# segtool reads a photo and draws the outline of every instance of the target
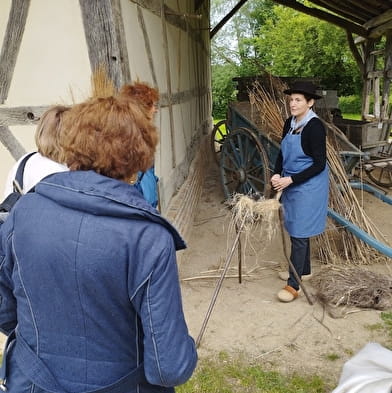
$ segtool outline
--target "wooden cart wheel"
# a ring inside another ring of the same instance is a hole
[[[219,165],[222,146],[226,137],[229,132],[229,130],[226,125],[226,120],[224,119],[215,124],[212,130],[210,140],[211,147],[215,161],[218,165]]]
[[[259,193],[268,199],[271,190],[269,180],[269,161],[265,150],[255,133],[246,128],[238,128],[227,135],[221,148],[220,161],[220,170],[223,189],[226,198],[230,198],[234,194],[239,193],[244,194]]]
[[[365,162],[365,170],[370,180],[379,186],[388,188],[392,188],[392,143],[388,143],[387,145],[382,146],[379,152],[375,155],[374,160],[370,160],[367,166]]]
[[[385,167],[380,167],[374,166],[366,171],[367,174],[370,180],[371,180],[376,184],[382,187],[391,188],[392,186],[392,166],[388,165]]]

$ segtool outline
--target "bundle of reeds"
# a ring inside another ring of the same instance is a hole
[[[254,82],[252,89],[249,92],[249,98],[251,105],[251,113],[252,121],[258,126],[273,140],[280,143],[284,121],[289,115],[289,111],[287,105],[287,100],[283,92],[288,86],[278,78],[269,75],[268,80],[268,85],[264,86],[258,81]]]
[[[380,232],[367,216],[349,184],[349,180],[339,153],[342,149],[339,142],[345,138],[344,134],[331,123],[324,120],[327,131],[327,159],[330,171],[329,207],[342,216],[378,240],[385,242]],[[321,263],[348,264],[368,264],[380,261],[387,260],[385,256],[369,246],[344,228],[339,228],[329,219],[327,229],[322,235],[315,237],[316,248]],[[289,112],[286,98],[283,91],[288,88],[279,78],[270,77],[268,86],[263,86],[257,81],[249,92],[250,102],[252,107],[251,111],[255,124],[273,140],[280,144],[284,121]],[[341,138],[336,138],[337,132]]]

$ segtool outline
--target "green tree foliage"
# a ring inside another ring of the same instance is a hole
[[[212,63],[213,113],[215,117],[222,117],[226,112],[227,104],[230,100],[235,99],[235,85],[232,81],[233,77],[258,75],[266,71],[276,76],[303,77],[315,77],[319,79],[323,88],[337,90],[339,96],[359,94],[362,84],[359,70],[349,48],[345,31],[336,26],[296,11],[288,7],[278,5],[270,0],[253,0],[247,2],[225,26],[222,30],[217,33],[212,41]],[[238,0],[212,0],[211,7],[211,25],[213,26],[237,4]]]
[[[241,9],[215,36],[211,43],[212,49],[211,55],[212,71],[213,115],[216,118],[220,118],[225,117],[227,109],[227,103],[235,99],[236,95],[235,84],[232,79],[239,76],[250,76],[260,74],[264,70],[262,57],[257,51],[256,41],[257,35],[261,25],[269,18],[273,18],[273,2],[270,0],[254,0],[246,3]],[[237,0],[213,0],[211,6],[211,25],[214,26],[237,4]]]
[[[218,64],[212,65],[212,80],[213,114],[214,118],[221,119],[226,117],[228,103],[236,99],[236,94],[235,85],[232,80],[237,74],[237,68],[234,64],[228,63],[230,64]]]
[[[274,6],[275,18],[268,19],[258,32],[257,43],[258,51],[264,53],[265,69],[276,76],[305,77],[316,77],[320,79],[324,88],[338,90],[338,95],[346,95],[359,93],[361,85],[361,77],[357,66],[349,48],[345,31],[336,26],[283,6]]]

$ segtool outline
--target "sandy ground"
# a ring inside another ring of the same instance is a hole
[[[280,235],[261,248],[258,239],[251,240],[246,247],[242,270],[242,283],[235,277],[238,271],[237,250],[231,261],[229,270],[223,281],[198,349],[200,357],[211,357],[222,351],[235,356],[241,354],[250,360],[259,362],[264,367],[288,373],[315,374],[322,375],[334,386],[338,381],[343,364],[368,342],[377,342],[392,349],[392,340],[381,327],[380,311],[369,309],[350,313],[343,318],[331,318],[319,303],[311,306],[304,295],[290,304],[280,303],[275,296],[285,283],[276,275],[281,262],[285,260]],[[199,337],[222,270],[234,238],[229,229],[230,222],[220,185],[219,173],[213,164],[208,174],[191,233],[187,240],[188,248],[180,257],[180,274],[185,314],[191,334],[195,339]],[[392,240],[392,206],[366,193],[361,196],[366,211],[391,244]],[[369,268],[392,276],[392,265],[390,261],[379,265],[371,265]],[[315,273],[321,268],[316,261],[312,266]],[[306,287],[311,293],[314,289],[309,280]]]

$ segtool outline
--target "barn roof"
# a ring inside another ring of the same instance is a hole
[[[385,34],[387,30],[392,29],[392,0],[310,0],[310,6],[306,6],[302,3],[296,0],[273,0],[277,3],[294,9],[317,18],[334,24],[352,33],[364,38],[376,38]],[[237,4],[214,28],[211,32],[211,39],[219,30],[235,13],[244,4],[249,0],[239,0]]]
[[[392,29],[392,0],[313,0],[309,1],[316,7],[307,7],[295,0],[273,0],[277,3],[297,10],[337,25],[349,31],[365,38],[376,38],[384,34],[388,29]],[[323,9],[317,8],[322,7]]]

